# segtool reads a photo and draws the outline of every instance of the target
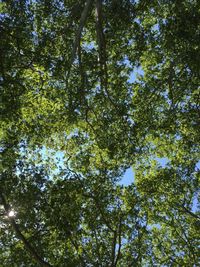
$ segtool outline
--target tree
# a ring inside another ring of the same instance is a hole
[[[0,258],[2,266],[103,266],[197,266],[199,262],[198,250],[200,214],[198,210],[199,168],[199,102],[200,62],[199,35],[200,8],[197,1],[160,1],[86,0],[50,1],[44,0],[24,1],[2,1],[0,21],[1,41],[0,45],[1,57],[1,117],[0,216]],[[135,171],[135,180],[129,187],[118,183],[126,169],[131,166]],[[166,165],[159,164],[159,158],[165,159]]]

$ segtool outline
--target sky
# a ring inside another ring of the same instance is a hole
[[[122,178],[120,182],[119,183],[119,184],[127,186],[133,183],[134,181],[134,175],[135,177],[134,171],[132,167],[131,167],[127,169]],[[168,159],[166,158],[156,158],[156,159],[161,166],[164,167],[165,167],[168,162]]]
[[[131,166],[130,168],[127,169],[122,178],[120,182],[119,183],[120,185],[124,185],[127,186],[133,183],[134,181],[134,177],[135,175],[133,170]]]

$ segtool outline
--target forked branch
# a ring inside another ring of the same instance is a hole
[[[92,4],[93,0],[87,0],[85,6],[81,15],[79,26],[77,31],[76,34],[74,41],[74,43],[72,53],[71,60],[71,64],[73,64],[74,59],[75,59],[78,48],[80,43],[82,31],[84,26],[90,10],[90,8]]]

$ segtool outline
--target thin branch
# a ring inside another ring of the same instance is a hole
[[[110,231],[114,233],[115,231],[111,226],[108,220],[107,220],[103,210],[102,209],[100,204],[99,206],[99,203],[96,197],[90,194],[83,194],[83,196],[89,198],[93,199],[95,203],[97,208],[98,208],[100,214],[105,224],[108,228]]]
[[[169,70],[168,85],[168,92],[169,98],[171,101],[171,108],[175,107],[174,106],[174,101],[173,86],[173,79],[175,75],[174,70],[174,63],[172,62],[170,62]]]
[[[86,266],[84,259],[80,254],[79,252],[79,248],[78,244],[75,243],[71,236],[69,237],[70,241],[76,250],[77,253],[79,258],[82,263],[82,265],[83,267]],[[86,251],[84,249],[82,245],[82,249],[85,254],[86,255],[87,255]]]
[[[188,214],[194,218],[198,220],[200,220],[200,216],[199,216],[188,209],[183,205],[181,205],[177,204],[178,207],[180,211],[184,212]]]
[[[192,257],[195,262],[196,258],[196,255],[194,250],[194,246],[191,244],[190,240],[185,231],[184,227],[180,224],[179,225],[180,227],[185,238],[185,239],[182,237],[181,237],[186,243],[188,247],[189,251],[190,254],[191,252],[192,256],[191,259]],[[178,233],[176,229],[175,231]],[[180,234],[179,236],[181,236]]]
[[[85,89],[87,88],[85,88],[87,77],[86,78],[86,73],[84,72],[84,68],[82,63],[81,52],[81,46],[79,41],[78,48],[78,56],[79,66],[81,78],[81,88],[80,92],[81,90],[80,95],[80,106],[82,102],[84,105],[85,99]]]

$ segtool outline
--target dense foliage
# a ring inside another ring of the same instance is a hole
[[[0,267],[43,266],[62,267],[95,266],[101,267],[150,266],[199,266],[200,260],[198,252],[200,219],[198,199],[199,180],[200,104],[200,6],[198,0],[164,0],[156,1],[138,0],[50,0],[9,0],[0,2],[0,47],[1,125],[0,134],[1,138],[0,193]],[[119,181],[128,167],[133,167],[135,175],[131,185],[122,185]]]

